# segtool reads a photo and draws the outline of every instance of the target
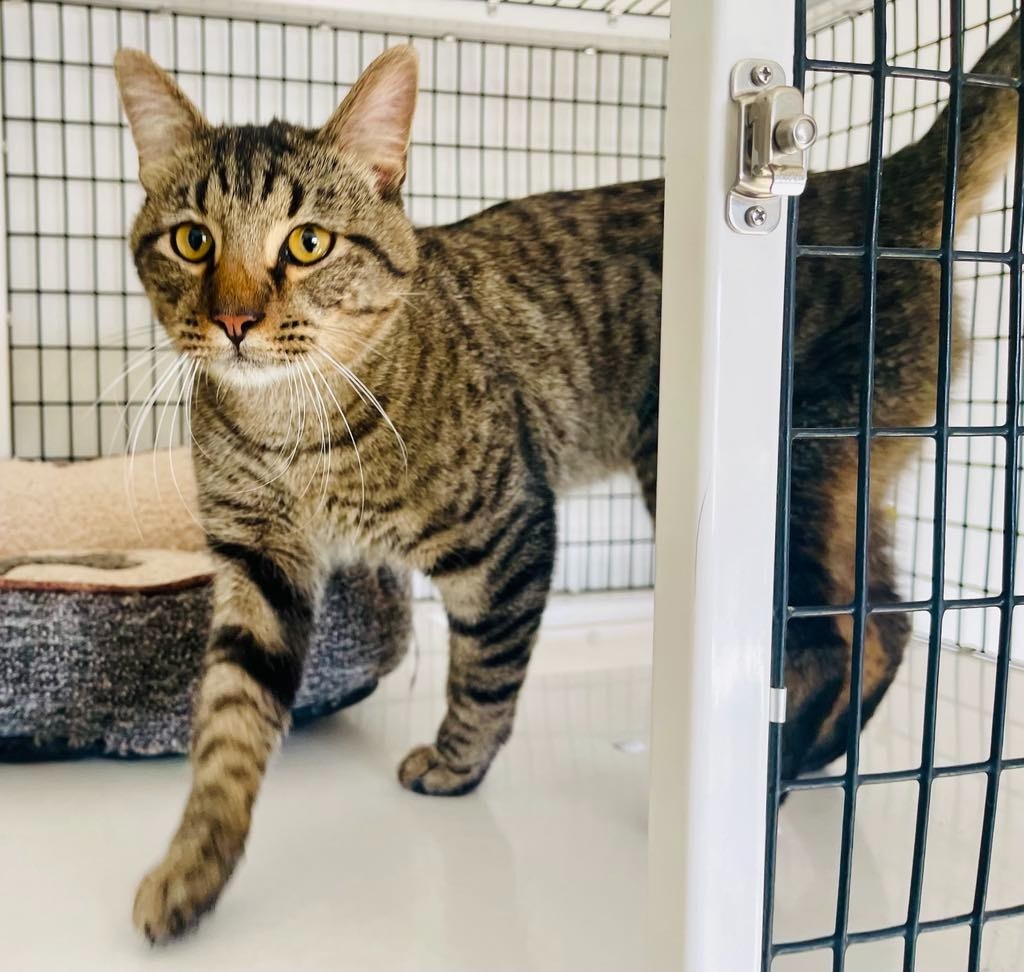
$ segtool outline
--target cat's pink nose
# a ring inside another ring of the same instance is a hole
[[[248,330],[262,319],[263,314],[220,314],[214,316],[213,320],[221,327],[237,349],[243,340]]]

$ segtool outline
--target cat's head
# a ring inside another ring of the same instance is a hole
[[[210,126],[173,80],[142,52],[124,49],[115,57],[116,78],[138,152],[145,201],[130,235],[136,266],[159,319],[178,350],[205,362],[216,375],[241,384],[263,383],[287,375],[287,365],[305,360],[323,370],[334,363],[350,364],[371,346],[394,318],[408,290],[417,260],[417,242],[400,200],[417,87],[417,56],[409,45],[386,50],[369,67],[322,129],[310,130],[276,120],[261,126]]]

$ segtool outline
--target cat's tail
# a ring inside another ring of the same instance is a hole
[[[957,224],[979,214],[986,194],[1006,172],[1015,151],[1019,96],[1016,87],[964,84],[961,96],[957,204]],[[948,129],[950,110],[947,105],[930,130],[918,141],[898,152],[883,164],[883,222],[887,210],[894,220],[891,230],[905,242],[913,240],[927,247],[937,247],[940,241],[947,170]],[[1020,73],[1021,27],[1017,21],[985,52],[970,72],[972,75],[1001,80],[1017,79]]]

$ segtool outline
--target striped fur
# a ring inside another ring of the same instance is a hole
[[[433,744],[413,749],[399,769],[401,784],[418,793],[456,795],[476,787],[511,730],[516,702],[548,595],[555,550],[557,492],[614,469],[636,468],[653,509],[656,469],[657,386],[663,186],[661,180],[541,196],[498,206],[452,226],[413,231],[394,189],[401,167],[393,152],[372,160],[373,142],[348,130],[374,83],[395,88],[405,48],[388,51],[325,129],[315,133],[278,122],[262,127],[215,128],[197,122],[171,81],[139,53],[121,53],[117,69],[129,119],[165,110],[193,128],[172,157],[149,158],[144,130],[139,145],[146,200],[131,235],[136,267],[174,344],[197,365],[192,402],[195,465],[210,548],[219,563],[214,623],[194,721],[192,795],[166,858],[143,882],[135,902],[135,923],[152,941],[175,937],[211,907],[241,855],[262,773],[287,721],[324,580],[338,560],[355,556],[422,569],[442,592],[452,631],[448,710]],[[331,252],[314,270],[294,267],[278,258],[289,229],[306,222],[328,227],[336,234]],[[216,259],[202,266],[185,264],[168,246],[169,229],[186,220],[202,222],[215,236]],[[210,319],[219,312],[262,314],[237,351]],[[373,394],[363,393],[339,372],[350,367]]]
[[[398,197],[415,89],[415,57],[407,47],[383,54],[323,129],[313,132],[276,121],[266,126],[214,127],[203,122],[167,76],[136,51],[118,55],[117,76],[139,149],[146,198],[131,238],[138,273],[170,338],[191,363],[194,456],[203,518],[218,563],[214,623],[194,721],[192,794],[165,860],[145,878],[135,900],[135,923],[153,941],[176,936],[213,905],[243,851],[253,805],[268,758],[284,731],[325,580],[335,563],[354,556],[420,569],[435,581],[449,615],[451,647],[447,711],[433,744],[413,749],[399,767],[400,783],[415,792],[456,796],[477,786],[509,732],[548,594],[555,550],[555,499],[560,491],[611,471],[633,468],[653,515],[656,484],[663,185],[660,179],[503,203],[451,226],[413,230]],[[854,417],[861,302],[858,264],[849,261],[800,272],[797,411],[800,423],[834,424]],[[850,596],[851,465],[810,450],[794,458],[792,591],[815,602]],[[834,753],[845,719],[851,632],[825,621],[792,639],[793,718],[786,728],[787,766],[793,773]],[[927,419],[926,368],[919,363],[923,327],[935,322],[933,267],[920,263],[879,274],[879,345],[893,360],[878,372],[879,417],[891,403],[912,402],[911,420]],[[943,160],[934,158],[928,137],[893,166],[887,196],[905,225],[934,237]],[[964,199],[1002,167],[1012,136],[1001,93],[988,92],[999,112],[983,125],[976,96],[966,98]],[[800,226],[813,237],[860,223],[862,174],[852,170],[813,179]],[[906,639],[906,622],[891,616],[868,634],[868,712],[887,687]],[[287,263],[281,246],[293,228],[310,222],[333,232],[333,247],[321,263],[307,269]],[[169,249],[169,230],[187,219],[210,227],[216,256],[202,265],[187,265]],[[257,316],[238,351],[212,320],[218,313]],[[889,540],[879,529],[873,552],[879,585],[891,590]],[[1005,43],[989,61],[994,74],[1013,68]],[[172,149],[151,118],[155,111],[177,135]],[[877,468],[892,482],[906,452]],[[932,200],[911,206],[920,184]]]

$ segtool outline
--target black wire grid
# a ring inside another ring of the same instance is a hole
[[[947,598],[990,597],[998,593],[1000,580],[1002,495],[998,488],[1005,460],[1001,438],[978,436],[953,440],[947,459],[949,473],[944,580]],[[956,264],[956,288],[970,336],[970,351],[964,371],[950,386],[950,424],[992,427],[1004,421],[1009,268],[1002,264]],[[827,134],[811,153],[814,169],[831,169],[867,162],[870,130],[870,77],[811,71],[806,82],[814,116]],[[934,452],[926,449],[901,483],[894,500],[901,574],[911,599],[925,598],[932,587],[930,540],[934,515],[928,484],[934,480]],[[888,4],[888,56],[894,64],[920,68],[949,67],[949,8],[940,0],[899,0]],[[889,78],[886,83],[886,156],[924,133],[939,111],[942,94],[938,81]],[[807,40],[811,57],[845,62],[870,60],[873,15],[869,9],[812,32]],[[980,253],[1004,250],[1008,242],[1013,186],[1008,178],[991,196],[967,238],[961,232],[961,243]],[[985,0],[967,5],[964,29],[965,63],[971,63],[1009,23],[1013,0]],[[995,653],[997,634],[993,611],[958,612],[944,637],[959,647]],[[929,618],[917,616],[915,633],[927,639]],[[1016,630],[1014,657],[1024,657],[1024,635]]]
[[[856,161],[858,130],[864,136],[868,170],[865,245],[856,247],[798,245],[799,200],[790,208],[783,357],[775,602],[772,647],[772,685],[783,687],[786,632],[790,620],[811,616],[852,616],[855,650],[851,678],[852,713],[844,770],[828,776],[780,780],[781,725],[771,725],[762,972],[785,964],[784,957],[817,952],[834,972],[844,972],[850,946],[902,940],[902,970],[928,972],[919,962],[919,943],[926,933],[961,927],[969,931],[965,972],[983,972],[983,933],[993,921],[1024,915],[1024,903],[992,909],[988,902],[1000,784],[1005,772],[1024,767],[1024,758],[1004,757],[1014,609],[1024,601],[1016,592],[1021,416],[1021,293],[1024,156],[1024,100],[1019,118],[1016,167],[1007,202],[1009,239],[989,252],[956,249],[953,236],[961,93],[965,85],[1002,83],[1019,90],[1020,82],[980,80],[965,71],[964,37],[974,25],[965,20],[964,0],[946,1],[946,64],[923,67],[914,62],[925,46],[896,50],[897,18],[911,3],[876,0],[858,29],[868,26],[866,57],[839,60],[833,32],[829,59],[812,55],[822,37],[807,37],[807,0],[797,0],[794,82],[800,88],[815,78],[834,107],[838,95],[850,97],[840,157],[824,160],[832,168]],[[856,430],[794,428],[792,404],[795,303],[792,298],[798,260],[822,256],[858,261],[863,272],[865,339],[862,353],[859,421]],[[795,441],[838,437],[856,438],[858,451],[855,595],[852,605],[792,607],[789,602],[788,572],[790,461]],[[881,430],[872,425],[876,267],[885,259],[936,259],[941,266],[941,311],[935,425],[913,430]],[[926,596],[896,604],[872,604],[867,600],[868,490],[872,443],[890,434],[910,434],[931,445],[933,478],[918,491],[931,491],[930,588]],[[920,760],[911,768],[864,773],[860,766],[861,692],[866,619],[882,611],[912,612],[928,633]],[[827,934],[791,941],[776,940],[774,924],[780,801],[785,794],[812,790],[842,793],[842,815],[834,925]],[[882,162],[896,123],[895,91],[898,84],[913,84],[918,97],[909,104],[911,138],[924,133],[947,91],[951,120],[946,154],[948,165],[941,243],[938,253],[879,247],[878,237]],[[884,927],[850,930],[850,908],[858,798],[864,786],[916,782],[917,798],[906,919]],[[992,611],[998,616],[992,717],[986,756],[978,761],[938,764],[936,746],[940,661],[944,621],[967,609]],[[999,373],[1005,389],[1001,422],[956,424],[952,415],[951,351],[954,292],[959,269],[968,268],[976,279],[983,264],[1005,278],[1008,327],[1001,345],[1006,358]],[[952,462],[958,442],[998,441],[1002,454],[1000,472],[999,579],[996,591],[949,596],[947,538]],[[974,775],[984,781],[984,804],[971,909],[923,921],[922,902],[933,791],[937,781]],[[867,84],[867,98],[858,106],[853,91],[859,78]],[[979,3],[971,9],[986,8],[982,26],[996,19],[991,4]]]
[[[2,3],[2,69],[11,408],[14,454],[26,458],[73,460],[123,452],[143,401],[173,363],[136,277],[124,239],[141,198],[135,152],[118,105],[110,61],[119,45],[149,50],[214,121],[265,121],[276,115],[301,124],[321,124],[375,54],[392,44],[412,40],[422,57],[421,87],[405,194],[409,214],[419,225],[449,222],[509,197],[656,176],[662,173],[666,57],[557,47],[466,41],[447,36],[404,36],[264,19],[227,18],[72,3]],[[570,495],[562,503],[557,590],[647,587],[653,582],[653,530],[635,485],[627,476]],[[184,441],[183,422],[175,421],[177,386],[158,393],[154,411],[136,427],[139,449]]]
[[[1002,437],[978,435],[951,441],[947,461],[948,472],[944,581],[946,598],[995,598],[1001,590],[1003,495],[999,486],[1008,462]],[[967,320],[971,350],[962,376],[950,388],[950,421],[952,425],[993,426],[1005,422],[1010,265],[977,262],[955,266],[961,312]],[[900,532],[910,560],[905,564],[910,599],[925,598],[932,585],[930,547],[934,516],[928,484],[935,478],[934,454],[920,458],[896,499]],[[991,196],[967,243],[977,252],[1007,249],[1012,220],[1013,184],[1009,178]],[[943,637],[958,647],[998,654],[998,615],[992,610],[958,611]],[[1008,26],[1010,5],[1004,0],[996,11],[991,1],[967,9],[968,18],[963,29],[966,38],[975,37],[975,56]],[[948,58],[948,8],[939,3],[937,13],[944,22],[941,43],[931,42],[910,49],[903,55],[918,65],[922,59],[933,61],[938,46]],[[1024,659],[1024,632],[1018,624],[1012,632],[1012,658]],[[915,124],[921,126],[939,106],[929,98]],[[927,638],[928,617],[918,614],[914,630]],[[1022,549],[1019,538],[1022,525],[1018,519],[1018,567]],[[1017,452],[1018,476],[1023,457]],[[970,20],[972,10],[982,18]]]

